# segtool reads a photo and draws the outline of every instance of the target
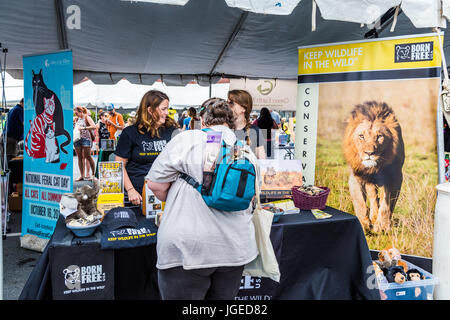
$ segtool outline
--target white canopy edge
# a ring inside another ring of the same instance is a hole
[[[399,6],[408,17],[416,28],[438,27],[442,28],[446,28],[446,21],[450,16],[450,0],[338,0],[309,0],[316,3],[320,10],[322,17],[327,20],[334,20],[359,23],[362,24],[372,24],[391,8]],[[285,15],[289,15],[302,0],[223,0],[230,7],[239,8],[246,11],[262,14]],[[184,5],[190,0],[138,0],[137,2],[146,2],[173,5]]]

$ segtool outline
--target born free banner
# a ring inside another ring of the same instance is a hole
[[[73,127],[73,75],[72,54],[71,50],[52,53],[28,56],[23,57],[24,87],[24,167],[22,225],[22,236],[28,234],[45,239],[49,239],[53,233],[60,212],[59,203],[63,193],[72,192],[73,166],[73,145],[72,141]]]
[[[382,249],[389,246],[396,246],[401,253],[432,257],[434,210],[436,196],[435,187],[438,182],[438,171],[436,129],[436,117],[440,88],[441,58],[437,33],[419,35],[299,47],[296,147],[296,156],[303,164],[303,183],[329,187],[331,191],[327,205],[356,215],[364,228],[370,249]]]

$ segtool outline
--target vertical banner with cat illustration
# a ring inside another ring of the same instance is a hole
[[[60,212],[59,203],[63,193],[72,192],[73,168],[73,67],[71,50],[52,53],[24,56],[23,61],[24,85],[24,166],[22,225],[22,236],[29,234],[44,239],[49,239],[53,233]]]
[[[380,250],[390,246],[397,247],[401,253],[432,257],[435,200],[438,181],[438,170],[436,118],[440,88],[441,58],[437,34],[416,35],[299,47],[296,147],[296,157],[302,160],[304,183],[330,187],[327,205],[357,216],[364,230],[370,248]]]

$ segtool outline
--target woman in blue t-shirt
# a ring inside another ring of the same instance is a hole
[[[142,201],[142,193],[144,184],[144,180],[154,161],[171,139],[178,126],[176,122],[168,116],[169,100],[168,96],[162,92],[155,90],[150,90],[142,97],[137,113],[136,123],[125,128],[122,132],[118,141],[115,153],[115,160],[124,162],[124,186],[129,201],[135,205],[139,205]]]

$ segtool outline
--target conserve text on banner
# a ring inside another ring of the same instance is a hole
[[[72,54],[71,50],[52,53],[24,56],[23,61],[24,83],[24,160],[22,226],[22,235],[30,234],[45,239],[49,239],[53,233],[60,212],[59,203],[63,193],[72,192],[73,166],[73,75]]]
[[[416,35],[302,47],[298,47],[298,93],[297,104],[296,157],[302,160],[304,183],[330,187],[331,191],[327,205],[356,215],[365,231],[370,249],[382,249],[389,246],[396,246],[401,253],[432,257],[434,211],[436,196],[435,187],[438,182],[436,122],[436,113],[440,89],[441,59],[437,34]]]

